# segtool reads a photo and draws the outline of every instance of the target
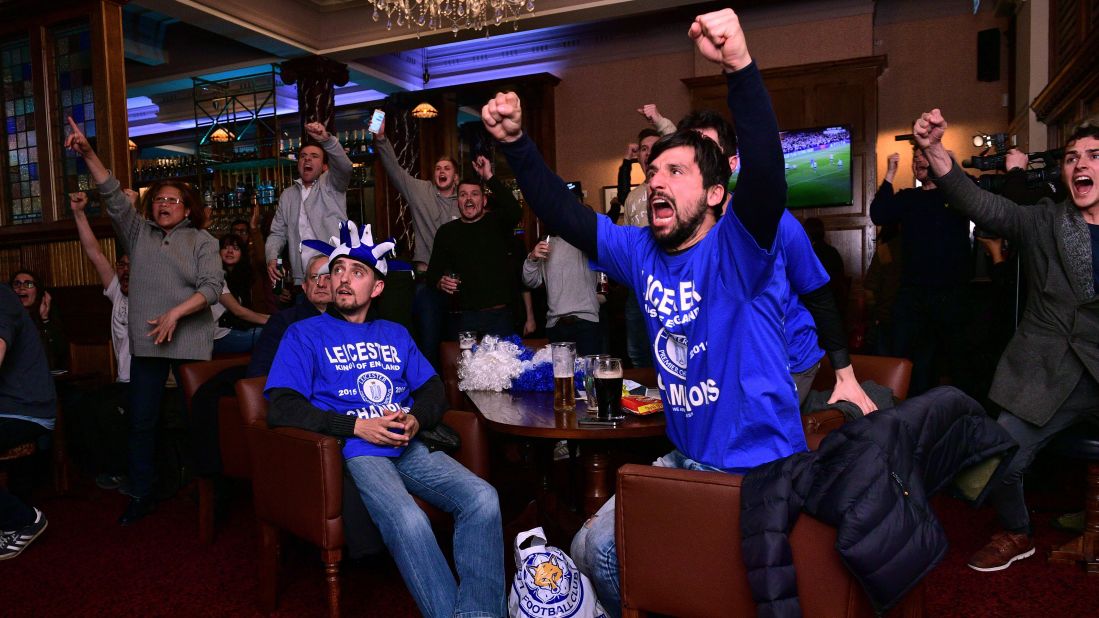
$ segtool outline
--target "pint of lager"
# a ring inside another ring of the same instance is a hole
[[[554,378],[554,411],[575,410],[575,388],[574,384],[575,342],[558,342],[550,344]]]

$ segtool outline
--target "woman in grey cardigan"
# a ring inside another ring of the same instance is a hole
[[[200,195],[190,184],[174,181],[161,181],[150,187],[142,202],[147,219],[134,209],[115,178],[104,166],[77,125],[69,118],[70,132],[65,146],[83,158],[105,201],[117,235],[130,256],[129,331],[132,352],[130,394],[129,470],[131,501],[119,522],[124,525],[146,516],[153,508],[152,489],[154,474],[155,429],[168,370],[176,371],[183,362],[210,359],[213,339],[210,307],[222,292],[223,276],[217,241],[203,229],[204,213]]]

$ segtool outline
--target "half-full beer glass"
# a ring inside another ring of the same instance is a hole
[[[575,410],[575,388],[574,384],[575,358],[575,342],[559,342],[550,344],[554,379],[554,411]]]

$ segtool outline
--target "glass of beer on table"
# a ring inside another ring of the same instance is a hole
[[[621,411],[621,404],[623,375],[621,358],[603,357],[595,360],[594,380],[598,410],[597,419],[602,420],[622,420],[624,416]]]
[[[554,381],[554,411],[575,410],[575,388],[574,383],[575,361],[575,342],[558,342],[550,344]]]
[[[599,358],[609,358],[609,354],[597,354],[593,355],[587,355],[580,358],[580,365],[583,375],[584,390],[586,395],[590,410],[594,409],[596,400],[594,378],[594,372],[596,368],[596,360]]]

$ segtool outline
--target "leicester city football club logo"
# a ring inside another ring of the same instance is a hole
[[[687,338],[683,335],[671,333],[662,328],[655,339],[654,346],[654,356],[662,368],[672,375],[682,380],[686,380],[687,352]]]
[[[392,383],[388,377],[380,372],[370,371],[360,375],[357,380],[358,391],[363,401],[373,404],[386,404],[391,403],[393,388]]]
[[[523,592],[520,608],[525,616],[566,618],[575,615],[584,603],[584,588],[578,571],[569,558],[557,548],[549,547],[542,551],[527,555],[522,566],[522,580]]]

